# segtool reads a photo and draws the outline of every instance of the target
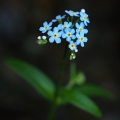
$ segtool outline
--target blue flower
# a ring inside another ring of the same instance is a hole
[[[76,35],[77,39],[76,44],[79,45],[80,43],[81,47],[84,47],[84,42],[87,42],[88,40],[85,36],[84,38],[84,33],[83,32],[79,34],[77,33]]]
[[[59,24],[58,26],[59,30],[61,30],[71,27],[72,23],[73,22],[64,22],[64,24]]]
[[[66,28],[62,34],[62,38],[67,38],[65,39],[69,42],[72,40],[70,39],[75,39],[76,37],[77,36],[73,35],[75,32],[75,30],[73,29],[67,28],[67,30]]]
[[[53,19],[52,22],[56,22],[57,20],[61,20],[65,18],[66,15],[61,16],[59,15],[55,17],[57,18],[55,19]]]
[[[65,12],[71,16],[79,16],[79,12],[75,12],[71,10],[67,11],[69,10],[65,10]]]
[[[91,23],[90,22],[88,18],[88,16],[85,12],[83,8],[80,13],[81,17],[80,15],[80,20],[84,22],[84,23],[87,27],[87,23]]]
[[[49,23],[49,25],[46,21],[43,23],[43,27],[40,27],[39,30],[43,33],[44,33],[52,28],[52,26],[51,28],[52,22]]]
[[[54,27],[53,31],[48,31],[47,35],[48,34],[50,36],[49,41],[51,43],[55,42],[54,41],[58,44],[59,43],[61,43],[61,39],[60,39],[62,32],[59,32],[59,29],[56,27]]]
[[[75,43],[72,41],[69,42],[71,43],[67,46],[71,49],[69,50],[77,50],[76,43]]]
[[[76,30],[77,33],[81,33],[82,32],[86,34],[87,32],[88,34],[88,30],[83,28],[85,27],[83,26],[85,26],[83,22],[82,21],[79,25],[78,23],[75,24],[77,29]]]

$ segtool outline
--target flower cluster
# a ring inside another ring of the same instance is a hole
[[[65,10],[65,13],[67,13],[67,15],[62,15],[64,16],[59,15],[49,23],[45,21],[43,24],[43,27],[40,27],[39,30],[40,31],[45,35],[41,36],[38,36],[37,44],[43,45],[47,43],[49,41],[50,43],[57,42],[55,43],[60,44],[64,39],[67,43],[68,41],[68,47],[70,50],[70,60],[71,60],[76,58],[76,54],[74,53],[78,52],[78,51],[77,47],[79,46],[84,47],[84,43],[88,41],[87,37],[83,36],[89,32],[87,31],[89,30],[85,29],[85,25],[86,27],[88,23],[90,23],[89,19],[87,14],[86,14],[84,9],[80,9],[82,10],[79,12],[75,12],[71,10]],[[58,22],[58,26],[54,27],[51,26],[55,23],[53,22]]]

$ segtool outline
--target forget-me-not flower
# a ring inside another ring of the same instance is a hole
[[[67,11],[69,10],[65,10],[65,12],[71,16],[79,16],[79,12],[75,12],[71,10]]]
[[[86,26],[87,26],[87,23],[91,23],[90,22],[88,18],[88,16],[85,12],[84,10],[84,13],[82,9],[80,13],[81,17],[80,15],[80,20],[83,21]]]
[[[64,24],[59,24],[58,26],[59,30],[61,30],[71,27],[72,23],[73,22],[66,22],[65,20]]]
[[[67,46],[71,49],[69,50],[77,50],[77,48],[75,42],[71,41],[70,40],[70,44]]]
[[[85,26],[83,22],[79,23],[81,24],[76,23],[75,25],[77,29],[76,30],[77,33],[81,33],[82,32],[86,34],[87,32],[88,34],[88,30],[83,28],[85,27],[83,26]]]
[[[40,27],[39,30],[43,33],[44,33],[52,28],[52,26],[51,28],[52,22],[49,23],[49,25],[46,21],[43,23],[43,27]]]
[[[79,45],[80,43],[81,47],[84,47],[84,42],[87,42],[88,41],[87,37],[84,37],[84,33],[83,32],[79,34],[78,32],[76,35],[77,39],[76,44]]]
[[[75,39],[77,37],[74,35],[75,31],[74,29],[67,28],[67,30],[66,28],[62,34],[62,38],[67,38],[65,39],[69,42],[72,40],[70,39]]]
[[[60,39],[62,32],[59,32],[59,29],[56,27],[54,27],[53,31],[48,31],[48,35],[50,36],[49,41],[51,43],[55,42],[54,41],[58,44],[59,43],[61,43],[61,37]]]
[[[61,20],[65,18],[66,15],[60,16],[62,15],[58,15],[57,17],[56,15],[56,19],[53,19],[52,22],[56,22],[57,20]]]

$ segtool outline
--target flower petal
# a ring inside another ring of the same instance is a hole
[[[61,43],[61,39],[60,38],[56,38],[55,40],[57,44]]]
[[[50,37],[49,40],[50,43],[53,43],[54,42],[54,38],[52,37]]]

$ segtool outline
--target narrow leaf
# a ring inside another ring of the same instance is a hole
[[[110,100],[114,99],[114,95],[106,90],[102,88],[95,85],[88,84],[84,84],[84,85],[74,88],[75,89],[78,91],[79,91],[88,96],[93,97],[101,97],[109,99],[112,99]]]
[[[14,59],[8,59],[6,62],[6,64],[18,74],[33,86],[42,96],[49,100],[52,100],[53,98],[55,88],[53,83],[52,82],[44,73],[33,66],[29,64],[26,62],[20,60]]]
[[[74,89],[72,89],[70,90],[62,91],[62,96],[63,94],[62,99],[66,102],[64,103],[69,103],[87,112],[95,116],[96,117],[101,117],[102,114],[97,105],[85,95],[82,93]]]

